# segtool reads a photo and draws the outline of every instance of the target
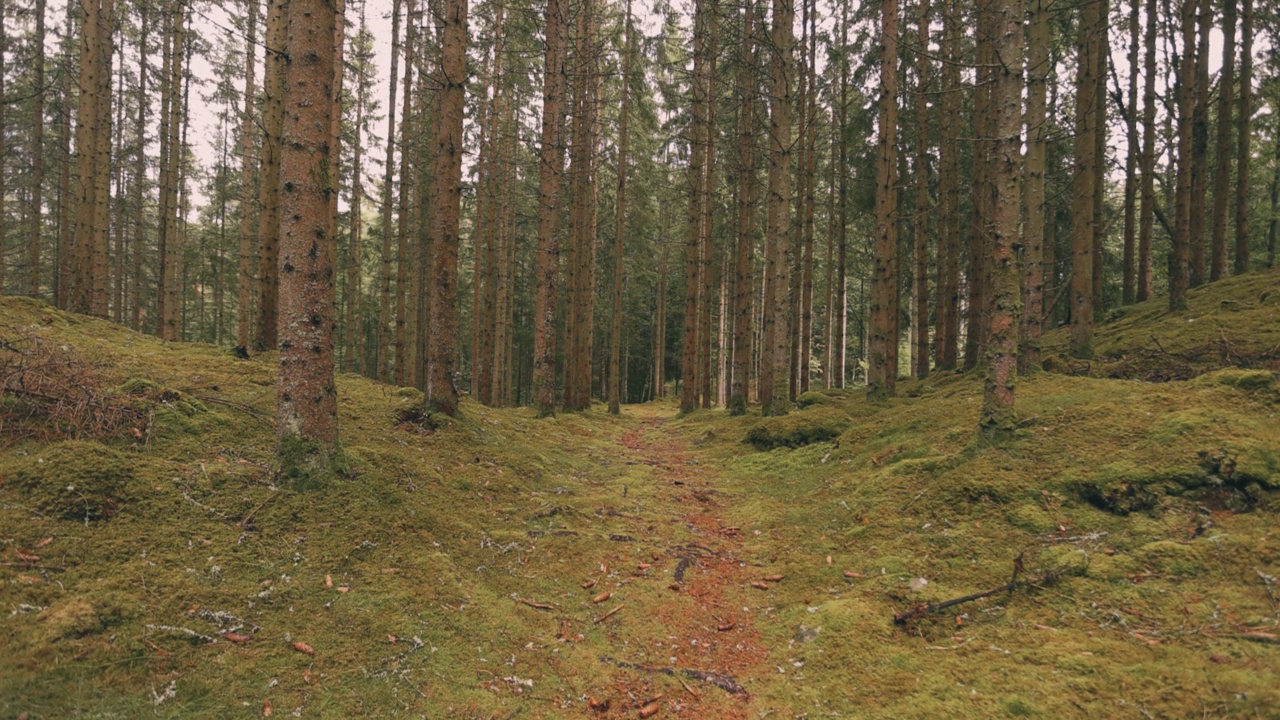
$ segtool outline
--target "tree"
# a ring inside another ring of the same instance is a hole
[[[1014,407],[1015,395],[1019,301],[1019,277],[1016,253],[1019,247],[1021,155],[1020,139],[1023,48],[1023,0],[996,0],[994,7],[997,17],[992,39],[996,44],[994,55],[999,61],[992,93],[994,139],[996,152],[991,203],[993,226],[992,251],[993,258],[991,287],[993,306],[988,342],[988,356],[982,409],[979,424],[981,434],[988,439],[1009,439],[1018,426]]]
[[[391,380],[391,352],[394,336],[392,332],[393,255],[392,247],[393,185],[395,163],[396,129],[396,95],[398,87],[398,65],[400,54],[400,32],[401,0],[394,0],[392,12],[392,46],[388,87],[387,126],[380,214],[380,227],[381,237],[379,273],[379,304],[374,377],[386,383]]]
[[[754,219],[754,197],[753,193],[755,169],[753,112],[756,86],[755,0],[747,0],[743,9],[741,57],[738,70],[738,150],[737,221],[734,256],[734,285],[732,386],[728,407],[731,415],[745,414],[749,392],[752,345],[751,340]]]
[[[937,282],[935,364],[938,370],[955,370],[958,360],[960,227],[959,216],[960,186],[960,158],[959,123],[950,120],[961,116],[959,51],[961,22],[957,0],[944,0],[942,51],[943,58],[940,112],[948,120],[941,123],[941,140],[939,150]],[[1033,218],[1029,207],[1028,222]]]
[[[1047,79],[1049,72],[1049,14],[1046,0],[1031,0],[1028,9],[1029,18],[1026,49],[1026,66],[1028,77],[1026,117],[1027,148],[1023,188],[1026,208],[1025,229],[1022,240],[1022,295],[1020,369],[1024,374],[1039,367],[1044,300],[1044,251],[1046,150],[1048,134],[1046,107]]]
[[[1101,12],[1101,0],[1087,0],[1081,6],[1077,43],[1077,62],[1075,126],[1075,163],[1072,186],[1072,253],[1070,298],[1071,326],[1070,352],[1074,357],[1091,357],[1094,321],[1094,273],[1098,271],[1094,263],[1096,165],[1099,161],[1097,137],[1098,110],[1097,95],[1097,77],[1100,69],[1102,44],[1099,37],[1105,22]]]
[[[547,0],[543,104],[541,123],[538,240],[535,274],[534,347],[533,393],[540,417],[554,414],[556,396],[555,373],[556,341],[556,326],[555,322],[559,250],[557,237],[560,211],[560,188],[564,165],[562,104],[565,84],[565,48],[567,32],[567,10],[560,0]]]
[[[437,135],[435,179],[434,276],[431,286],[434,327],[429,337],[427,364],[427,400],[431,409],[449,416],[456,416],[458,399],[453,377],[454,359],[457,349],[457,273],[461,193],[461,166],[463,150],[463,99],[466,81],[467,0],[448,0],[444,11],[441,57],[442,82]]]
[[[1223,0],[1223,31],[1222,68],[1219,83],[1219,93],[1216,123],[1217,134],[1214,162],[1212,224],[1209,280],[1215,281],[1224,277],[1228,270],[1227,216],[1232,158],[1232,132],[1235,128],[1232,119],[1234,95],[1234,69],[1236,18],[1236,0]]]
[[[899,300],[897,191],[897,99],[898,21],[896,0],[882,0],[880,33],[881,45],[879,116],[877,138],[874,269],[872,279],[871,322],[867,398],[872,401],[884,400],[895,395],[898,370]]]
[[[766,226],[766,248],[763,343],[759,377],[760,399],[764,415],[782,415],[790,409],[789,388],[789,332],[791,254],[788,238],[791,185],[790,174],[792,147],[792,98],[791,75],[795,69],[792,58],[794,11],[792,0],[773,0],[773,20],[771,34],[771,73],[773,81],[769,97],[769,147],[768,200]]]
[[[1253,27],[1254,19],[1253,0],[1242,0],[1241,62],[1237,154],[1237,189],[1236,193],[1234,274],[1242,274],[1248,271],[1250,254],[1249,237],[1249,195],[1250,181],[1252,105],[1253,41]]]
[[[631,0],[627,0],[623,16],[624,30],[624,44],[622,68],[622,96],[618,136],[617,183],[614,234],[614,260],[608,401],[610,413],[616,415],[620,413],[623,284],[624,280],[623,245],[627,209],[628,145],[628,127],[630,103],[631,54],[632,50]]]
[[[1139,302],[1148,300],[1153,292],[1152,267],[1152,251],[1156,197],[1154,187],[1155,174],[1156,112],[1156,52],[1158,17],[1157,0],[1146,0],[1145,16],[1143,69],[1144,75],[1142,148],[1141,157],[1141,207],[1139,219],[1139,235],[1137,251],[1136,298]]]
[[[266,31],[266,44],[264,48],[264,84],[261,166],[259,177],[259,194],[258,273],[257,277],[258,299],[254,345],[258,351],[276,349],[278,342],[277,332],[280,237],[280,173],[285,61],[283,54],[286,41],[286,17],[291,0],[267,0]]]
[[[255,238],[253,234],[254,216],[251,211],[254,201],[254,168],[252,160],[255,142],[255,127],[253,107],[256,90],[256,69],[255,54],[257,39],[257,18],[258,0],[246,0],[247,12],[245,48],[245,86],[242,102],[241,151],[241,175],[239,245],[236,343],[241,352],[247,353],[252,342],[251,332],[253,307]]]
[[[699,406],[700,384],[699,379],[699,348],[702,343],[700,321],[703,308],[709,301],[704,292],[704,225],[708,219],[704,210],[704,197],[709,190],[707,179],[707,149],[711,141],[707,112],[709,74],[707,70],[708,0],[694,0],[693,67],[690,92],[689,161],[689,198],[684,259],[685,263],[685,299],[681,364],[681,412],[691,412]]]
[[[1169,272],[1169,307],[1173,312],[1187,309],[1186,297],[1190,282],[1192,191],[1192,145],[1195,72],[1196,14],[1197,0],[1183,0],[1180,15],[1180,26],[1182,34],[1182,54],[1177,60],[1178,77],[1176,94],[1177,102],[1177,166],[1175,196],[1175,220],[1172,253]]]
[[[44,44],[46,37],[45,24],[46,0],[35,0],[34,7],[35,30],[33,40],[35,51],[33,74],[34,95],[32,104],[31,169],[31,194],[29,215],[30,223],[27,242],[28,282],[29,295],[40,298],[40,268],[44,221],[43,207],[44,199],[44,159],[45,97],[46,93],[45,72],[46,57]]]
[[[338,459],[337,394],[334,376],[334,322],[336,242],[333,235],[329,194],[332,190],[330,128],[337,106],[334,72],[336,12],[333,0],[290,0],[285,16],[284,88],[280,165],[279,290],[278,338],[280,350],[277,413],[278,457],[283,475],[291,477],[313,477],[331,471]]]
[[[928,80],[930,73],[928,57],[929,29],[929,0],[918,0],[917,45],[915,56],[917,126],[915,156],[916,187],[914,228],[914,318],[913,375],[920,380],[928,376],[929,370],[929,329],[928,284],[929,248],[928,218],[931,214],[929,210],[929,135]]]

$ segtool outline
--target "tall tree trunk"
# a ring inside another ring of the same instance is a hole
[[[801,320],[799,370],[799,392],[804,393],[810,389],[810,378],[813,335],[814,254],[815,216],[817,93],[816,49],[817,45],[817,16],[815,0],[807,0],[808,29],[807,90],[802,100],[805,106],[804,171],[803,255],[801,261]]]
[[[72,244],[74,263],[73,282],[69,308],[78,312],[90,312],[89,297],[90,274],[87,266],[91,256],[90,249],[94,241],[94,230],[97,177],[99,114],[101,77],[100,25],[107,22],[99,0],[89,0],[83,4],[84,15],[81,27],[79,91],[76,131],[76,148],[77,194],[75,228]]]
[[[485,84],[485,97],[492,91],[492,100],[488,101],[487,116],[478,120],[481,135],[477,179],[477,193],[473,239],[475,259],[474,272],[472,379],[473,391],[480,403],[494,406],[496,309],[499,290],[495,283],[496,265],[499,261],[498,232],[500,197],[497,192],[505,166],[501,155],[503,144],[499,136],[503,117],[503,55],[505,2],[499,1],[494,11],[492,53]]]
[[[622,313],[624,270],[623,260],[627,205],[628,149],[628,129],[630,101],[630,85],[632,36],[631,21],[631,0],[627,0],[623,17],[624,29],[624,44],[622,68],[622,100],[620,108],[614,238],[614,263],[608,401],[610,414],[620,414],[621,390],[621,375]]]
[[[463,152],[463,105],[466,80],[467,0],[448,0],[445,8],[442,44],[442,80],[439,125],[436,149],[435,206],[434,276],[431,289],[434,314],[432,331],[429,337],[427,397],[430,407],[449,416],[456,416],[458,399],[453,377],[457,346],[457,266],[460,241],[459,232],[461,201],[461,164]]]
[[[752,347],[752,326],[751,305],[755,210],[753,193],[755,174],[754,145],[755,141],[752,111],[755,106],[756,40],[755,0],[746,0],[743,12],[742,39],[742,59],[739,66],[738,81],[739,100],[737,218],[734,258],[734,284],[732,389],[728,404],[730,414],[737,415],[745,414],[749,394]]]
[[[0,0],[0,138],[3,142],[3,147],[0,147],[0,295],[5,294],[6,258],[7,219],[5,182],[7,173],[8,138],[4,136],[8,131],[6,120],[8,100],[5,96],[5,81],[7,74],[5,57],[8,52],[7,11],[7,2]]]
[[[337,393],[334,378],[335,272],[336,242],[332,234],[332,207],[328,197],[335,178],[331,178],[330,120],[338,112],[334,71],[335,4],[326,0],[290,0],[286,16],[285,85],[288,89],[283,116],[280,164],[279,247],[279,375],[277,412],[278,456],[284,476],[305,477],[328,472],[338,454]]]
[[[1102,0],[1086,0],[1081,7],[1077,44],[1077,92],[1075,118],[1075,163],[1072,186],[1072,213],[1071,326],[1070,353],[1076,357],[1091,357],[1094,325],[1094,273],[1100,270],[1094,266],[1095,185],[1096,180],[1098,107],[1097,98],[1097,74],[1102,63],[1096,52],[1102,47],[1094,39],[1104,26],[1102,16]]]
[[[1202,285],[1206,280],[1205,243],[1206,196],[1208,191],[1208,148],[1209,144],[1208,113],[1209,73],[1209,35],[1212,25],[1212,12],[1209,0],[1199,0],[1197,15],[1198,34],[1195,55],[1195,80],[1193,88],[1191,177],[1191,198],[1190,237],[1191,257],[1190,284],[1193,288]]]
[[[1232,120],[1234,96],[1235,68],[1236,0],[1223,0],[1223,34],[1222,67],[1219,82],[1216,147],[1214,157],[1213,201],[1210,264],[1210,281],[1217,281],[1228,273],[1227,217],[1232,155],[1232,131],[1236,129]]]
[[[394,340],[395,360],[394,383],[400,387],[415,384],[413,380],[413,360],[411,350],[416,346],[410,333],[410,274],[415,271],[414,254],[410,246],[409,227],[413,224],[410,217],[410,195],[414,185],[410,163],[414,125],[412,89],[418,35],[415,0],[407,0],[402,109],[401,116],[400,145],[401,151],[398,190],[397,229],[397,264],[395,290],[395,329]]]
[[[975,59],[977,66],[974,77],[973,126],[975,139],[971,155],[973,192],[972,197],[972,220],[969,224],[968,239],[968,261],[966,270],[967,300],[964,370],[972,370],[979,365],[985,353],[986,332],[989,321],[988,267],[990,258],[990,214],[991,150],[989,146],[992,135],[990,126],[992,73],[996,63],[990,38],[994,16],[991,10],[992,0],[975,0]]]
[[[355,99],[356,103],[356,117],[354,129],[350,210],[350,224],[347,266],[346,339],[345,364],[348,371],[359,372],[363,370],[363,298],[363,245],[364,225],[362,216],[364,191],[363,180],[363,134],[365,127],[365,102],[368,91],[370,69],[363,46],[367,32],[366,6],[362,2],[359,28],[356,35],[358,56],[353,59],[356,79]]]
[[[1190,282],[1191,238],[1192,116],[1194,103],[1196,28],[1196,14],[1197,0],[1182,0],[1180,15],[1183,55],[1178,59],[1177,102],[1177,168],[1175,198],[1175,224],[1169,276],[1170,293],[1169,298],[1170,311],[1178,311],[1187,309],[1187,293]]]
[[[170,275],[170,244],[174,242],[171,236],[173,229],[168,219],[172,212],[172,200],[169,192],[174,183],[170,177],[171,165],[168,158],[173,151],[169,128],[172,117],[171,106],[174,101],[172,80],[175,46],[175,16],[171,3],[166,0],[160,4],[161,22],[161,66],[158,81],[160,96],[159,125],[159,157],[157,197],[157,252],[155,314],[154,332],[159,337],[165,337],[171,291],[168,287],[175,281]]]
[[[1104,307],[1105,240],[1108,227],[1105,216],[1105,192],[1107,184],[1108,117],[1107,88],[1107,78],[1110,56],[1109,31],[1109,0],[1099,0],[1100,4],[1097,30],[1091,38],[1094,45],[1094,56],[1097,62],[1094,77],[1097,87],[1093,96],[1097,105],[1093,125],[1095,146],[1092,187],[1094,195],[1092,206],[1093,217],[1092,308],[1096,324],[1101,317]]]
[[[147,169],[146,138],[150,103],[147,88],[149,69],[148,60],[151,12],[148,4],[139,4],[140,28],[138,82],[135,100],[137,114],[134,135],[136,157],[133,178],[133,205],[132,296],[130,326],[136,331],[142,331],[143,301],[144,297],[143,258],[145,247],[145,202],[147,191]]]
[[[1044,257],[1046,148],[1048,135],[1046,104],[1047,78],[1049,74],[1049,18],[1047,0],[1030,0],[1028,10],[1029,18],[1026,51],[1028,82],[1026,117],[1027,146],[1024,191],[1026,214],[1022,250],[1023,275],[1022,280],[1021,345],[1018,368],[1023,374],[1039,368],[1044,300]]]
[[[792,96],[791,75],[795,71],[792,59],[794,8],[792,0],[773,0],[772,47],[772,86],[769,98],[769,142],[770,146],[766,230],[767,255],[765,268],[764,333],[759,381],[760,399],[764,415],[781,415],[789,411],[789,330],[791,254],[788,236],[792,187],[790,173],[792,146]]]
[[[844,136],[847,126],[849,60],[848,25],[849,0],[841,0],[840,79],[839,109],[837,115],[839,155],[837,250],[837,291],[836,303],[838,307],[837,330],[835,340],[837,347],[835,374],[835,387],[844,387],[846,377],[848,314],[847,250],[848,204],[847,182],[849,177],[848,152]]]
[[[57,198],[58,205],[57,244],[55,259],[54,296],[56,306],[62,309],[71,309],[74,304],[73,296],[77,267],[76,249],[74,243],[74,223],[72,218],[73,192],[71,176],[72,149],[71,108],[72,102],[71,73],[63,71],[60,85],[59,132],[60,165]],[[68,3],[66,7],[65,27],[68,38],[74,23],[74,4]],[[71,67],[72,59],[68,49],[62,57],[67,67]]]
[[[565,85],[565,50],[567,31],[567,9],[561,0],[547,0],[544,78],[539,171],[539,225],[535,275],[534,362],[533,392],[540,418],[554,414],[556,395],[555,369],[556,359],[556,318],[559,246],[557,237],[560,211],[560,188],[564,165],[562,105]]]
[[[1154,228],[1154,214],[1156,199],[1154,187],[1155,171],[1155,145],[1156,141],[1155,118],[1156,109],[1155,96],[1155,87],[1157,79],[1156,56],[1158,17],[1158,8],[1156,0],[1147,0],[1145,9],[1144,52],[1143,130],[1141,162],[1141,204],[1137,258],[1136,298],[1139,302],[1148,300],[1153,293],[1152,264],[1152,251]]]
[[[1140,33],[1140,0],[1130,0],[1128,48],[1127,63],[1128,82],[1127,109],[1124,113],[1126,125],[1126,154],[1124,196],[1123,257],[1122,278],[1122,304],[1133,304],[1136,294],[1136,202],[1138,179],[1137,161],[1138,157],[1137,104]]]
[[[35,0],[34,7],[35,32],[33,38],[35,52],[33,74],[34,96],[32,100],[31,171],[31,190],[29,220],[31,224],[27,232],[28,293],[33,297],[40,297],[40,269],[44,223],[43,213],[45,98],[45,70],[46,56],[44,46],[46,33],[45,26],[46,0]],[[145,46],[145,30],[142,41]]]
[[[916,156],[915,163],[916,187],[914,237],[914,319],[915,323],[914,344],[912,358],[915,378],[924,379],[929,373],[929,325],[928,292],[929,245],[928,220],[930,216],[928,179],[929,135],[928,79],[931,73],[927,56],[929,40],[929,0],[919,0],[917,22],[917,50],[915,54],[915,72],[917,80]]]
[[[1234,274],[1242,274],[1248,271],[1250,254],[1249,231],[1249,200],[1251,148],[1250,150],[1252,117],[1253,31],[1254,15],[1253,0],[1242,0],[1242,23],[1239,108],[1237,152],[1237,185],[1236,198]],[[1275,266],[1273,260],[1268,265]],[[1274,257],[1273,251],[1268,257]]]
[[[393,182],[394,178],[396,137],[396,104],[398,84],[398,66],[401,50],[400,44],[401,0],[394,0],[392,14],[391,64],[388,85],[389,100],[387,104],[387,131],[385,147],[383,181],[381,191],[380,226],[381,241],[379,263],[379,305],[376,341],[376,355],[372,375],[383,382],[391,381],[391,352],[394,340],[392,329],[393,260],[392,247]]]
[[[713,300],[716,289],[720,281],[718,276],[719,264],[716,259],[715,235],[713,231],[716,181],[716,126],[715,115],[718,95],[717,86],[717,64],[719,25],[719,0],[704,0],[710,4],[707,11],[708,41],[705,65],[704,128],[704,166],[703,189],[701,193],[701,209],[702,215],[700,247],[700,281],[698,371],[700,405],[705,409],[711,407],[713,398],[712,353],[715,340],[712,328],[712,318],[716,305]]]
[[[880,87],[876,172],[875,238],[868,381],[868,399],[874,402],[895,396],[898,371],[898,319],[899,278],[898,267],[897,165],[898,6],[896,0],[882,0],[880,34],[881,42]]]
[[[1002,61],[994,73],[995,85],[992,91],[993,125],[996,152],[991,207],[993,212],[992,277],[993,310],[988,341],[988,355],[983,404],[979,422],[980,434],[991,439],[1011,439],[1018,425],[1014,407],[1018,337],[1019,291],[1019,275],[1015,250],[1019,243],[1021,156],[1021,114],[1023,31],[1023,0],[997,0],[994,4],[997,16],[991,39],[996,45],[994,56]]]
[[[706,190],[705,146],[710,141],[704,108],[708,100],[706,95],[707,29],[707,0],[695,0],[693,38],[693,71],[691,82],[689,157],[689,202],[685,249],[685,302],[682,339],[681,382],[681,412],[691,412],[699,406],[699,359],[701,306],[709,300],[702,296],[703,285],[703,225],[707,218],[704,212],[703,194]]]
[[[247,12],[245,47],[245,87],[242,97],[241,149],[241,173],[239,241],[236,344],[240,351],[247,354],[252,340],[251,332],[253,316],[255,243],[253,206],[254,202],[254,166],[252,160],[254,155],[256,126],[254,108],[254,100],[256,92],[256,61],[258,0],[246,0]]]
[[[267,0],[266,29],[266,44],[264,50],[264,85],[261,171],[259,175],[259,212],[257,293],[258,297],[254,343],[257,350],[274,350],[277,346],[278,296],[281,216],[279,207],[280,167],[283,112],[284,77],[286,60],[283,54],[286,41],[285,18],[291,0]]]

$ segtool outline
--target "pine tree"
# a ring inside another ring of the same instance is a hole
[[[877,134],[874,270],[872,278],[871,325],[869,349],[868,400],[879,401],[895,395],[898,370],[898,305],[900,277],[898,271],[897,165],[898,6],[896,0],[882,0],[880,33],[881,45],[879,116]]]

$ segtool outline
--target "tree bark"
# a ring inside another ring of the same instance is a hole
[[[409,228],[411,224],[409,199],[414,185],[410,163],[412,145],[411,140],[415,137],[412,92],[418,33],[415,18],[416,7],[415,0],[407,0],[403,87],[400,139],[400,166],[398,184],[397,236],[397,264],[395,290],[395,325],[394,344],[395,358],[394,383],[399,386],[413,385],[413,349],[417,347],[411,336],[409,301],[416,302],[416,298],[410,298],[411,273],[415,271],[414,254],[410,244]]]
[[[466,81],[467,0],[449,0],[445,8],[442,48],[442,81],[438,137],[436,147],[436,209],[435,240],[433,244],[434,276],[431,287],[434,316],[428,345],[427,398],[431,409],[452,417],[456,415],[458,399],[454,381],[454,364],[457,351],[457,272],[461,199],[461,164],[463,152],[463,104]]]
[[[1140,25],[1140,0],[1130,0],[1127,66],[1128,82],[1127,109],[1124,113],[1126,125],[1126,159],[1125,170],[1122,287],[1122,304],[1127,305],[1135,302],[1136,290],[1136,205],[1138,178],[1137,83],[1139,63]]]
[[[1023,189],[1026,209],[1025,229],[1022,241],[1022,286],[1021,343],[1019,358],[1019,371],[1024,374],[1039,368],[1044,299],[1045,174],[1048,131],[1046,105],[1047,78],[1050,70],[1049,45],[1049,18],[1047,0],[1030,0],[1028,10],[1029,18],[1026,48],[1026,62],[1028,78],[1026,117],[1027,148]]]
[[[789,411],[789,336],[791,246],[789,239],[791,195],[792,113],[793,102],[791,80],[795,65],[792,61],[794,10],[793,0],[773,0],[772,49],[772,87],[769,99],[770,118],[769,141],[770,146],[766,230],[767,257],[765,270],[764,339],[759,378],[760,399],[763,415],[782,415]]]
[[[624,270],[623,256],[627,206],[628,150],[628,126],[630,102],[631,47],[632,43],[631,14],[631,0],[627,0],[623,17],[624,29],[624,45],[622,67],[622,96],[619,123],[616,202],[614,236],[614,262],[609,382],[608,400],[610,413],[616,415],[620,414],[621,390],[621,369],[622,313]]]
[[[44,46],[46,35],[45,24],[46,0],[35,0],[34,9],[35,30],[33,40],[35,51],[33,78],[35,93],[32,104],[31,167],[31,192],[29,216],[30,225],[27,238],[28,292],[33,297],[40,297],[40,268],[44,227],[43,213],[45,98],[45,70],[46,56]],[[146,35],[144,30],[143,39],[144,47]]]
[[[540,154],[538,242],[535,273],[534,362],[533,393],[540,417],[553,415],[556,402],[556,316],[559,248],[557,236],[560,210],[560,187],[564,164],[562,107],[565,83],[565,44],[567,32],[567,10],[560,0],[547,0],[545,29],[546,35]]]
[[[916,160],[915,164],[916,186],[914,234],[914,319],[915,327],[912,359],[915,378],[922,379],[928,376],[930,367],[929,356],[929,326],[928,289],[929,247],[928,220],[931,214],[929,206],[929,131],[928,80],[931,73],[928,56],[930,0],[918,0],[917,49],[915,56],[917,85],[916,104],[917,109]]]
[[[277,414],[278,458],[285,476],[311,476],[329,471],[338,454],[337,393],[334,381],[335,269],[336,247],[329,198],[336,180],[331,176],[329,127],[337,106],[334,66],[335,8],[332,0],[290,0],[285,20],[284,68],[286,93],[281,131],[279,230],[279,376]]]
[[[1234,274],[1242,274],[1248,271],[1250,263],[1249,212],[1252,107],[1253,41],[1253,29],[1254,17],[1253,0],[1242,0],[1241,13],[1242,28],[1241,43],[1240,86],[1237,155],[1237,173]],[[1268,257],[1273,257],[1273,251]],[[1269,265],[1274,266],[1273,260]]]
[[[254,98],[256,91],[256,61],[258,0],[246,0],[247,12],[245,47],[245,88],[242,96],[241,155],[241,188],[239,202],[240,208],[236,344],[240,351],[247,353],[251,342],[251,331],[253,315],[255,238],[253,234],[254,218],[252,211],[254,200],[254,177],[252,160],[255,145]]]
[[[1018,424],[1014,406],[1018,339],[1019,277],[1016,252],[1019,245],[1021,154],[1020,145],[1023,39],[1023,0],[996,0],[994,8],[997,14],[992,40],[996,45],[994,54],[1000,65],[994,72],[995,85],[992,94],[995,161],[991,207],[993,212],[992,277],[993,310],[988,341],[988,354],[983,403],[979,424],[981,435],[989,439],[1004,440],[1012,438]]]
[[[1182,0],[1180,15],[1183,55],[1178,59],[1177,104],[1177,168],[1175,192],[1175,224],[1169,278],[1170,291],[1169,300],[1170,311],[1178,311],[1187,309],[1187,293],[1190,282],[1191,238],[1192,115],[1194,104],[1196,15],[1197,0]]]
[[[1213,282],[1224,277],[1228,272],[1227,217],[1232,155],[1232,132],[1235,128],[1232,119],[1234,98],[1235,68],[1236,0],[1223,0],[1223,32],[1222,67],[1219,82],[1216,147],[1214,157],[1212,225],[1209,280]]]
[[[285,60],[283,54],[286,41],[285,18],[291,0],[267,0],[266,43],[264,50],[264,75],[263,124],[259,199],[258,300],[254,346],[260,351],[277,349],[277,335],[279,280],[277,270],[280,252],[280,223],[279,196]]]
[[[756,39],[755,0],[746,0],[743,12],[742,39],[742,60],[739,65],[738,78],[739,100],[737,218],[735,245],[732,390],[728,406],[731,415],[745,414],[749,395],[752,347],[752,291],[754,232],[754,185],[755,173],[753,108],[755,107]]]
[[[1072,216],[1071,321],[1070,353],[1075,357],[1091,357],[1093,353],[1094,303],[1094,242],[1096,214],[1094,210],[1097,155],[1097,75],[1101,63],[1097,53],[1102,45],[1093,39],[1103,26],[1101,15],[1101,0],[1086,0],[1081,7],[1077,44],[1077,92],[1075,116],[1075,163],[1072,187]]]
[[[1205,240],[1206,197],[1208,190],[1208,153],[1209,139],[1208,116],[1209,70],[1209,35],[1212,25],[1212,12],[1209,0],[1199,0],[1197,15],[1198,34],[1195,55],[1195,79],[1193,87],[1191,178],[1190,246],[1191,252],[1190,287],[1198,287],[1206,281]]]
[[[1153,291],[1152,264],[1153,224],[1156,198],[1154,189],[1155,169],[1156,118],[1155,87],[1157,78],[1156,53],[1158,19],[1158,8],[1156,0],[1147,0],[1145,13],[1144,52],[1143,129],[1141,163],[1141,209],[1139,219],[1139,235],[1137,253],[1136,299],[1140,302],[1150,299]]]
[[[880,401],[895,395],[898,370],[898,303],[900,279],[898,269],[897,164],[898,9],[896,0],[882,0],[880,34],[881,42],[880,87],[876,172],[875,237],[868,380],[868,401]]]
[[[680,409],[682,413],[691,412],[699,406],[699,355],[702,306],[709,300],[703,294],[703,248],[705,215],[703,196],[706,190],[706,146],[709,140],[705,111],[707,101],[706,69],[707,55],[706,44],[708,15],[707,0],[695,0],[693,39],[693,73],[691,79],[689,158],[689,204],[686,228],[685,255],[685,303],[683,323],[681,368],[681,396]]]

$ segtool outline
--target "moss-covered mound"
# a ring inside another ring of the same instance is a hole
[[[851,425],[850,417],[838,409],[820,404],[809,409],[789,413],[781,416],[762,418],[747,432],[744,441],[762,451],[777,448],[797,448],[834,439]]]
[[[1188,310],[1175,313],[1168,310],[1168,297],[1158,297],[1144,303],[1116,309],[1096,326],[1092,358],[1074,359],[1068,355],[1069,328],[1061,328],[1046,334],[1042,344],[1045,369],[1066,374],[1160,382],[1190,379],[1207,372],[1229,367],[1275,372],[1280,371],[1280,322],[1280,269],[1235,276],[1191,290],[1188,295]]]
[[[25,458],[14,463],[7,472],[8,483],[17,492],[18,500],[46,515],[67,520],[81,520],[85,521],[109,519],[138,498],[142,490],[134,469],[134,463],[122,453],[96,442],[86,441],[66,441],[31,449]]]

